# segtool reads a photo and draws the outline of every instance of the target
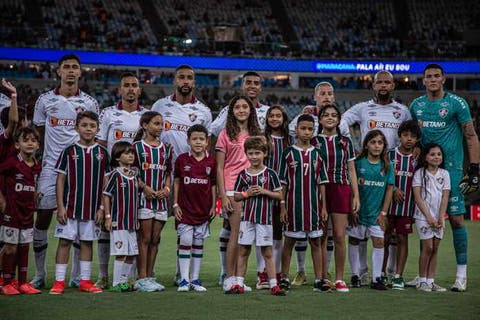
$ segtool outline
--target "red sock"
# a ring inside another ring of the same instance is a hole
[[[14,254],[4,254],[2,263],[3,265],[3,271],[4,285],[8,285],[12,281],[12,277],[14,273],[15,267],[16,255]]]
[[[18,275],[19,284],[22,284],[27,282],[28,260],[29,248],[29,244],[20,244],[18,247],[17,251],[17,255]]]

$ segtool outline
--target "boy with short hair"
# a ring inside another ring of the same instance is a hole
[[[275,264],[272,251],[273,239],[272,214],[273,212],[274,200],[282,200],[281,186],[277,173],[264,165],[264,160],[268,152],[268,146],[265,137],[255,136],[246,139],[244,146],[245,152],[250,163],[250,167],[241,171],[236,180],[234,191],[234,197],[235,201],[243,201],[243,211],[238,242],[239,244],[239,250],[237,264],[237,281],[238,285],[234,287],[234,293],[244,293],[244,279],[247,267],[248,259],[251,249],[251,245],[255,243],[256,247],[260,247],[269,281],[269,285],[272,295],[282,296],[286,294],[278,285],[276,275]]]
[[[34,129],[25,127],[18,130],[15,139],[15,145],[20,150],[18,154],[10,157],[0,164],[0,174],[5,178],[6,206],[0,231],[1,239],[4,243],[2,264],[4,276],[3,286],[0,290],[3,295],[32,294],[37,294],[41,292],[27,282],[28,259],[29,245],[33,240],[33,222],[36,200],[36,181],[41,169],[41,164],[33,157],[39,146],[39,135]],[[18,285],[13,281],[12,277],[18,264]]]
[[[191,290],[198,292],[208,291],[199,279],[200,268],[202,264],[204,239],[209,236],[209,222],[215,217],[216,182],[215,156],[206,151],[208,144],[208,130],[203,126],[198,124],[191,126],[187,132],[188,143],[191,148],[190,152],[180,154],[175,163],[174,180],[173,209],[176,220],[178,222],[177,233],[180,241],[179,246],[178,257],[181,280],[176,291],[183,292]]]
[[[101,201],[104,176],[108,169],[109,158],[106,148],[96,143],[95,138],[99,128],[99,120],[97,114],[91,111],[84,111],[77,114],[75,128],[80,138],[78,142],[67,147],[61,154],[57,162],[55,169],[58,174],[57,178],[56,191],[58,208],[57,215],[57,222],[54,236],[59,239],[56,255],[55,281],[49,294],[63,294],[65,286],[65,278],[68,262],[69,252],[73,242],[77,237],[80,241],[80,281],[79,290],[84,292],[97,293],[103,292],[100,288],[95,286],[91,280],[92,248],[92,242],[98,239],[100,231],[99,224],[103,216],[103,208]]]
[[[398,134],[400,141],[400,145],[389,152],[390,159],[394,166],[395,181],[392,202],[388,211],[388,227],[385,233],[385,241],[384,272],[388,259],[388,248],[392,235],[396,235],[397,244],[396,257],[392,257],[396,263],[396,271],[392,280],[392,288],[398,290],[403,290],[405,285],[403,277],[403,273],[408,255],[408,235],[413,232],[412,226],[414,222],[413,218],[415,201],[414,200],[412,190],[413,177],[417,161],[413,154],[414,149],[421,137],[421,131],[416,121],[408,120],[401,124],[398,130]]]
[[[326,221],[328,216],[326,208],[326,197],[324,184],[328,182],[326,170],[320,154],[320,150],[314,147],[310,143],[314,133],[314,120],[311,115],[305,114],[298,118],[296,129],[297,141],[294,145],[287,148],[284,152],[280,168],[280,174],[285,201],[281,200],[281,220],[286,226],[284,245],[282,256],[282,273],[279,287],[289,290],[291,282],[288,278],[292,249],[298,239],[308,238],[310,243],[315,276],[314,291],[321,291],[322,279],[321,275],[322,267],[322,254],[320,246],[320,238],[323,234],[322,221]]]

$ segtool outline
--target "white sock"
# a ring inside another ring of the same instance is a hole
[[[66,273],[67,268],[68,264],[56,264],[55,271],[55,280],[58,281],[65,281]]]
[[[269,279],[269,287],[272,288],[276,286],[277,284],[277,279],[275,278],[271,278],[273,279]]]
[[[260,246],[256,246],[255,248],[256,256],[257,268],[257,272],[264,272],[265,270],[265,262],[261,252],[261,248]]]
[[[227,272],[226,259],[226,251],[231,231],[224,228],[222,228],[219,235],[220,239],[220,244],[219,248],[220,254],[221,270],[221,274],[225,274]]]
[[[91,268],[92,262],[90,261],[79,261],[80,269],[80,280],[91,280]]]
[[[297,240],[294,248],[296,253],[297,271],[300,272],[304,272],[305,270],[306,251],[307,249],[307,240]]]
[[[123,261],[115,260],[114,261],[113,276],[113,280],[112,285],[115,286],[119,284],[121,280],[121,276],[124,262]]]
[[[360,274],[366,273],[368,272],[367,255],[368,251],[367,244],[368,246],[368,241],[366,240],[361,240],[359,244],[359,268]]]
[[[108,268],[110,256],[110,233],[108,232],[101,231],[100,236],[98,242],[98,260],[99,278],[108,278]]]
[[[462,280],[467,278],[467,265],[457,265],[457,267],[456,278]]]
[[[244,282],[245,278],[243,277],[238,276],[237,275],[236,280],[239,286],[240,285],[242,287],[244,286]]]
[[[394,274],[396,271],[396,261],[397,245],[395,244],[390,244],[388,250],[389,250],[389,254],[387,264],[386,270],[387,274]]]
[[[328,235],[327,242],[327,273],[329,269],[330,271],[330,266],[334,250],[334,244],[333,237],[329,236]]]
[[[137,271],[137,261],[135,257],[131,265],[130,271],[128,275],[128,279],[137,279],[137,275],[136,277]]]
[[[351,273],[352,276],[356,275],[359,276],[359,246],[357,245],[353,245],[349,243],[348,246],[348,257],[350,265]]]
[[[373,282],[376,282],[376,279],[381,277],[381,273],[384,255],[384,248],[373,248],[372,253],[372,274]]]
[[[281,259],[283,247],[283,243],[282,240],[273,240],[273,254],[275,262],[275,268],[277,273],[279,273],[281,270]]]
[[[192,251],[192,255],[191,253],[192,259],[191,278],[192,282],[194,280],[198,280],[202,262],[203,256],[203,239],[195,239],[193,240]]]
[[[35,260],[36,270],[36,277],[39,277],[45,279],[46,271],[46,257],[48,245],[48,235],[47,230],[40,230],[34,227],[34,235],[33,248]]]
[[[76,238],[73,243],[72,258],[72,267],[71,269],[70,280],[77,279],[80,277],[80,265],[79,261],[80,253],[80,241]]]
[[[426,277],[419,277],[418,280],[419,285],[420,283],[425,282],[425,284],[427,280]]]
[[[427,278],[426,280],[427,284],[432,285],[434,283],[434,279],[432,278]]]
[[[122,266],[120,278],[120,282],[122,283],[126,283],[128,281],[132,266],[133,265],[125,262],[124,262]]]

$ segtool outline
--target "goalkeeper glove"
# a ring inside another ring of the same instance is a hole
[[[461,190],[462,194],[466,195],[475,192],[479,189],[479,181],[480,183],[479,174],[479,164],[475,163],[471,163],[468,168],[467,174],[464,176],[459,186]]]

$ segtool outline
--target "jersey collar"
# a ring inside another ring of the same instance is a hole
[[[195,96],[193,94],[192,97],[190,101],[190,103],[194,104],[195,102],[196,104],[197,100]],[[171,100],[176,102],[177,101],[177,97],[175,92],[171,97]]]
[[[124,110],[122,101],[120,101],[117,105],[117,109],[120,110]],[[142,110],[142,106],[138,105],[136,107],[136,111],[140,111]]]
[[[57,95],[60,95],[60,86],[56,86],[54,89],[54,93]],[[80,93],[80,89],[78,87],[77,90],[75,94],[77,97]]]

